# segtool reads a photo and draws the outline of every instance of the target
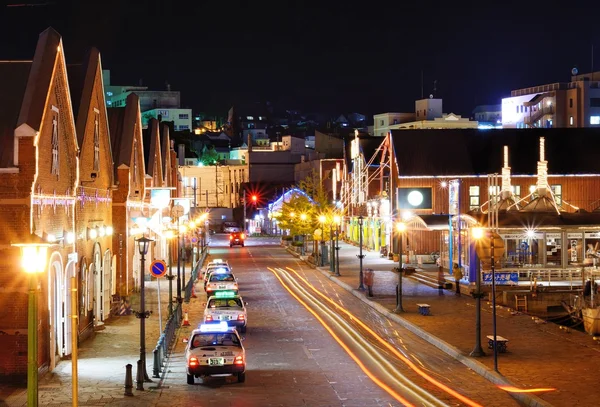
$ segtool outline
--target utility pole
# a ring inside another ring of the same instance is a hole
[[[243,222],[242,229],[244,232],[245,234],[246,230],[246,191],[244,188],[243,193]]]

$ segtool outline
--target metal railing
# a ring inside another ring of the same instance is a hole
[[[531,112],[530,116],[524,116],[524,123],[529,124],[535,123],[537,121],[541,118],[546,115],[553,115],[554,113],[554,107],[552,106],[545,106],[540,109],[534,110],[536,111]]]
[[[184,298],[184,302],[189,303],[192,293],[193,287],[198,277],[198,274],[207,255],[208,251],[208,246],[205,246],[202,250],[202,252],[198,261],[194,266],[189,280],[185,283],[184,292],[185,290]]]
[[[153,378],[159,378],[162,372],[174,341],[177,328],[180,326],[182,315],[181,304],[177,304],[172,315],[170,316],[153,352]]]

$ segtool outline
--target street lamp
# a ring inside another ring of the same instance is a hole
[[[339,242],[339,236],[340,230],[341,218],[339,215],[335,215],[333,219],[335,224],[336,224],[336,235],[335,233],[336,238],[335,245],[336,243],[335,249],[336,253],[335,258],[335,276],[340,276],[339,259],[339,249],[340,251]]]
[[[27,406],[38,406],[38,335],[37,331],[38,319],[38,302],[37,289],[38,281],[37,274],[45,272],[47,263],[47,248],[51,245],[46,243],[36,236],[32,236],[34,242],[12,244],[12,246],[21,248],[21,264],[24,270],[29,276],[28,305],[28,324],[27,379]]]
[[[143,382],[152,382],[147,374],[146,367],[145,333],[145,319],[149,317],[150,311],[145,311],[145,257],[148,252],[149,244],[155,240],[144,237],[137,239],[135,239],[138,244],[138,249],[141,256],[140,281],[140,311],[135,313],[136,317],[140,319],[140,351],[141,371],[138,367],[137,378],[137,390],[144,390],[143,386]]]
[[[364,219],[362,215],[358,216],[359,234],[359,255],[356,256],[359,258],[359,285],[358,290],[364,291],[365,289],[363,282],[363,258],[365,257],[362,250],[363,248],[363,223]]]
[[[481,281],[480,262],[479,257],[475,266],[476,278],[476,287],[473,296],[476,301],[476,316],[475,339],[475,346],[473,350],[469,355],[473,357],[478,357],[485,356],[485,353],[482,348],[481,343],[481,299],[483,295],[481,291]],[[471,229],[471,236],[478,241],[484,237],[484,232],[483,228],[476,227]],[[474,250],[474,246],[470,247]]]
[[[302,240],[303,245],[302,248],[302,254],[305,255],[307,246],[306,243],[306,234],[303,233],[302,236],[303,239]],[[307,220],[307,216],[305,213],[301,213],[300,216],[300,218],[302,222],[302,228],[304,229],[306,218]]]
[[[402,244],[403,234],[406,229],[406,224],[403,222],[396,223],[396,228],[398,232],[398,241],[399,263],[398,269],[399,273],[398,275],[397,294],[396,293],[397,300],[397,304],[396,308],[394,312],[397,313],[404,312],[402,304],[402,288],[403,280],[402,282],[403,272],[403,268],[402,259],[403,261]]]
[[[185,253],[186,255],[185,246],[185,234],[188,228],[184,225],[179,226],[179,234],[181,243],[180,248],[179,258],[181,258],[181,279],[182,283],[180,284],[181,288],[184,292],[185,297],[186,287],[187,285],[185,275],[185,262],[186,258]],[[183,301],[183,298],[180,300]],[[181,297],[181,292],[180,295]]]
[[[172,280],[176,277],[172,273],[172,252],[171,254],[172,248],[172,240],[175,236],[172,230],[166,231],[164,236],[168,242],[168,257],[169,273],[166,277],[169,282],[169,299],[168,310],[169,318],[173,313],[173,303]]]

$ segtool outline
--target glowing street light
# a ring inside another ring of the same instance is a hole
[[[47,262],[47,251],[50,244],[46,243],[41,239],[36,236],[32,236],[33,242],[11,244],[12,246],[21,248],[21,265],[23,269],[29,276],[28,305],[28,330],[27,375],[27,406],[38,406],[38,336],[37,332],[38,318],[38,298],[37,294],[38,274],[42,273],[46,270]],[[76,391],[76,385],[74,391]]]

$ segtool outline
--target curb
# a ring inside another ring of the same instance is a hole
[[[444,341],[430,334],[424,330],[394,313],[380,304],[370,300],[359,291],[337,278],[328,271],[318,267],[313,267],[325,276],[383,315],[391,319],[402,326],[447,354],[495,385],[516,386],[504,376],[490,369],[484,364],[464,355],[459,349]],[[553,405],[534,395],[530,395],[526,393],[510,393],[510,396],[527,406],[534,407],[552,407]]]

